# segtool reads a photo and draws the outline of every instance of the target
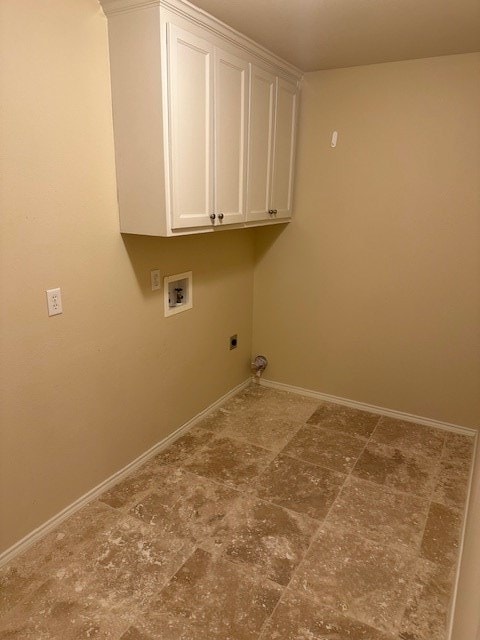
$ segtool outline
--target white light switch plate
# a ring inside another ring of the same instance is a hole
[[[152,291],[159,290],[161,287],[161,283],[160,270],[156,269],[158,270],[153,270],[150,272],[151,280],[151,289]]]

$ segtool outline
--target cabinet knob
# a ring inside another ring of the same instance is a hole
[[[215,220],[216,216],[213,212],[212,214],[209,215],[211,216],[209,216],[212,221]]]
[[[277,214],[277,210],[275,208],[273,211],[274,216],[275,215]]]
[[[224,214],[223,213],[219,213],[218,215],[218,219],[221,220],[223,220],[224,216]]]
[[[269,212],[268,213],[271,215],[272,215],[276,212],[272,209],[271,209],[267,211]]]

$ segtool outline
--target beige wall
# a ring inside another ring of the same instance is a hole
[[[312,73],[306,75],[303,83],[296,185],[295,220],[282,232],[269,228],[258,233],[254,312],[254,351],[266,354],[270,361],[266,377],[281,382],[373,404],[472,427],[480,426],[480,53]],[[330,149],[331,132],[339,130],[338,148]]]
[[[106,21],[96,0],[3,0],[0,4],[0,89],[2,106],[0,128],[0,275],[1,279],[0,410],[0,552],[167,435],[249,375],[254,247],[248,230],[180,239],[123,237],[118,233]],[[149,291],[149,269],[158,267],[164,275],[191,269],[194,275],[194,310],[164,319],[161,293]],[[48,319],[44,289],[62,286],[64,314]],[[228,337],[238,331],[240,344],[236,351],[228,351]]]

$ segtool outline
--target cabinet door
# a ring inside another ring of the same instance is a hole
[[[297,85],[277,77],[275,124],[275,135],[271,208],[277,211],[275,218],[290,217],[292,208],[294,165],[296,128],[298,97],[298,90]]]
[[[247,212],[246,217],[248,221],[270,219],[269,213],[272,170],[274,119],[275,76],[251,64],[250,75],[250,88],[248,154],[248,177]]]
[[[169,93],[171,220],[172,228],[197,227],[211,225],[210,215],[213,211],[213,67],[214,47],[207,41],[172,24],[168,24],[168,81]]]
[[[214,183],[216,224],[242,223],[245,219],[247,122],[248,92],[248,62],[217,48],[215,48],[215,88],[214,92],[215,108],[215,179]]]

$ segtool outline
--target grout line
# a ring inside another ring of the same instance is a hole
[[[348,481],[351,477],[356,477],[352,475],[355,468],[358,462],[365,452],[371,440],[373,434],[375,430],[378,425],[378,422],[372,433],[367,440],[362,450],[358,456],[354,464],[346,476],[345,480],[338,493],[336,497],[328,511],[324,519],[324,524],[327,523],[328,518],[333,508],[333,507],[343,490],[346,486]]]
[[[349,475],[348,475],[342,488],[328,512],[325,518],[324,525],[332,527],[332,523],[327,520],[332,510],[348,480],[353,477],[357,480],[357,476],[353,476],[353,472],[358,462],[370,443],[376,444],[376,442],[373,437],[382,420],[382,416],[380,416],[378,422],[370,435],[366,444],[362,452],[358,458]],[[409,555],[415,558],[416,563],[417,554],[409,553],[407,549],[403,550],[397,547],[385,542],[377,540],[372,540],[363,534],[361,535],[354,531],[353,534],[368,542],[371,542],[375,544],[381,544],[395,552],[402,555]],[[404,609],[398,617],[398,624],[392,623],[393,629],[390,633],[394,636],[398,632],[404,613]],[[374,485],[378,488],[388,491],[390,487],[369,481],[364,481],[369,484]],[[402,492],[393,490],[392,493],[410,497],[412,497],[411,493]],[[354,617],[343,611],[343,615],[352,619],[357,620],[359,619]],[[384,633],[386,633],[384,630],[373,627]],[[405,593],[407,594],[407,589]]]
[[[423,453],[417,449],[413,450],[406,445],[398,444],[389,444],[378,440],[372,439],[372,443],[381,446],[383,446],[399,450],[399,451],[408,455],[411,457],[419,457],[428,458],[432,457]],[[442,451],[437,458],[440,462],[446,438],[446,431],[438,427],[430,427],[441,433],[443,438],[442,447]],[[381,422],[385,416],[382,415],[371,436],[372,438],[375,433]],[[409,422],[406,424],[415,424]],[[422,426],[427,426],[425,425],[419,425]]]
[[[404,491],[382,484],[376,482],[371,480],[365,479],[355,475],[350,474],[352,478],[360,483],[364,483],[374,488],[380,489],[386,493],[388,493],[402,497],[413,498],[424,502],[428,502],[431,500],[427,496],[423,496],[412,492]],[[351,470],[354,471],[355,467]]]
[[[301,463],[307,465],[314,467],[318,469],[346,477],[348,474],[348,472],[339,470],[312,462],[312,461],[297,457],[288,452],[288,453],[283,450],[281,450],[277,455],[275,459],[281,455]]]
[[[436,488],[438,480],[438,476],[440,469],[440,465],[438,465],[438,472],[435,485],[431,493],[429,500],[429,504],[427,514],[422,531],[418,552],[418,559],[422,558],[421,557],[421,548],[426,529],[432,503],[434,503],[433,498]],[[446,434],[442,446],[442,456],[445,449],[446,443]],[[440,464],[441,456],[438,461]]]
[[[261,449],[264,451],[277,454],[284,449],[303,426],[303,423],[299,423],[299,425],[295,432],[280,449],[269,449],[263,446],[253,442],[249,440],[244,437],[234,434],[229,433],[225,433],[226,429],[230,427],[227,427],[219,432],[211,432],[215,434],[215,438],[224,438],[231,439],[237,442]]]
[[[255,492],[255,487],[248,485],[241,486],[230,484],[209,476],[205,476],[182,467],[185,472],[202,480],[206,480],[220,487],[235,491],[239,494],[238,498],[244,497],[259,501],[284,510],[293,515],[312,520],[320,526],[325,525],[329,527],[333,526],[330,522],[326,522],[326,516],[323,518],[316,518],[308,514],[297,511],[285,506],[264,498],[258,496]],[[368,484],[378,489],[382,489],[388,492],[402,496],[411,497],[426,501],[428,500],[414,494],[397,491],[367,480],[359,479],[363,483]],[[312,465],[327,471],[332,472],[345,477],[344,482],[339,486],[337,498],[344,486],[348,477],[347,474],[342,473],[316,465]],[[362,535],[361,538],[373,544],[378,544],[379,540]],[[403,548],[386,544],[398,553],[404,553]],[[293,459],[304,464],[313,464],[294,457]],[[327,516],[333,506],[333,502],[327,513]],[[252,481],[256,480],[258,476],[252,479]],[[289,457],[287,454],[281,454]],[[262,471],[259,476],[264,472]]]
[[[381,421],[382,416],[380,416],[378,422],[367,440],[363,449],[349,473],[346,476],[344,482],[323,521],[322,526],[318,528],[303,558],[294,571],[291,578],[282,595],[277,606],[283,598],[285,593],[290,586],[292,581],[306,561],[306,557],[312,546],[318,538],[319,531],[323,526],[332,527],[329,517],[335,504],[340,496],[348,481],[352,477],[382,490],[407,497],[413,497],[424,501],[428,506],[426,513],[424,525],[422,533],[419,537],[419,543],[417,548],[412,548],[413,553],[409,553],[407,547],[404,551],[398,547],[385,543],[385,546],[400,554],[408,555],[415,561],[412,565],[412,573],[410,577],[409,584],[414,580],[414,573],[419,556],[421,544],[425,530],[432,499],[427,496],[419,496],[410,492],[403,492],[391,487],[360,478],[352,474],[354,470],[369,443],[377,444],[373,437]],[[406,608],[408,604],[408,599],[402,611],[399,611],[398,622],[393,624],[394,631],[391,633],[397,633],[400,628]],[[362,534],[361,539],[378,544],[379,540],[372,540]],[[274,610],[262,627],[262,634],[266,625],[273,615],[277,607]],[[442,449],[442,454],[446,441],[446,433],[443,438]],[[344,612],[341,614],[355,620],[359,620]],[[436,485],[431,489],[431,495],[432,497]],[[437,462],[437,468],[439,468],[440,457]],[[406,587],[405,595],[408,595],[408,588]],[[427,457],[420,454],[416,454],[423,458]]]
[[[341,612],[334,608],[330,605],[323,602],[319,602],[318,597],[310,593],[305,592],[300,595],[308,600],[309,600],[312,605],[317,606],[320,604],[321,607],[326,609],[332,613],[335,617],[344,617],[350,620],[358,623],[370,630],[382,634],[382,640],[398,640],[399,637],[388,631],[381,631],[376,627],[369,623],[357,619],[350,616],[343,611]],[[257,640],[261,640],[266,627],[266,623],[264,623],[261,628],[260,634],[257,638]],[[334,636],[340,640],[344,640],[345,636],[341,638],[338,636]],[[273,615],[273,611],[267,620],[267,623]],[[326,639],[326,636],[322,636],[321,640]],[[297,635],[294,640],[300,640]],[[369,639],[365,636],[361,636],[367,640]],[[358,636],[356,638],[352,638],[352,640],[357,640]],[[285,595],[283,593],[280,599]],[[279,603],[278,603],[274,610],[276,609]]]
[[[437,472],[434,485],[430,495],[426,517],[423,525],[418,547],[415,557],[415,563],[406,588],[407,594],[407,598],[400,616],[399,618],[397,632],[400,632],[405,615],[409,602],[408,594],[411,593],[411,588],[414,583],[417,568],[419,562],[422,558],[421,554],[423,541],[433,500],[433,496],[435,492],[438,481],[438,477],[440,472],[440,462],[444,453],[446,444],[446,434],[445,434],[442,446],[442,451],[437,463]]]
[[[429,497],[420,495],[409,491],[405,491],[354,475],[353,475],[356,465],[367,447],[370,443],[377,444],[392,449],[398,449],[398,447],[392,447],[372,440],[375,431],[379,423],[377,423],[370,436],[366,439],[360,436],[356,437],[350,436],[344,432],[348,436],[354,440],[364,442],[364,446],[358,455],[355,463],[348,472],[318,464],[311,461],[297,457],[288,452],[285,452],[288,443],[281,449],[277,451],[269,450],[259,447],[275,456],[253,480],[255,480],[261,476],[272,462],[280,455],[290,458],[305,465],[311,465],[317,468],[331,472],[344,477],[344,481],[339,489],[339,493],[345,486],[347,480],[351,477],[374,488],[396,495],[408,497],[426,502],[430,501]],[[199,477],[207,479],[220,485],[225,487],[232,488],[243,494],[251,495],[249,489],[254,490],[253,486],[245,485],[241,486],[224,482],[208,476],[204,476],[199,473],[186,469],[191,473]],[[303,515],[310,516],[263,498],[257,498],[263,501],[285,509],[293,513]],[[223,436],[239,442],[245,443],[240,437],[230,436]],[[309,425],[320,429],[325,432],[331,433],[333,430],[323,428],[318,425]],[[410,453],[410,457],[417,457],[428,459],[427,457],[416,453],[414,454]],[[330,509],[328,513],[321,521],[315,518],[311,518],[324,523],[329,514]],[[379,542],[377,540],[366,538],[372,542]],[[250,441],[246,443],[254,445]],[[211,446],[208,442],[205,446]],[[299,427],[305,426],[306,422]]]
[[[320,529],[326,524],[328,516],[346,484],[346,483],[352,472],[355,464],[350,471],[345,477],[344,481],[340,487],[334,500],[327,511],[325,516],[315,532],[313,533],[309,544],[301,560],[293,571],[289,581],[271,614],[267,617],[262,626],[259,635],[259,640],[268,623],[272,618],[275,612],[292,583],[292,582],[299,572],[300,568],[304,565],[307,556],[314,543],[317,541]],[[363,454],[367,446],[370,439],[370,437],[366,442],[364,447],[357,458],[357,462]]]
[[[267,467],[280,455],[288,457],[304,464],[308,464],[320,469],[326,470],[344,476],[348,476],[352,475],[355,479],[392,493],[407,496],[414,497],[419,499],[428,500],[428,496],[421,495],[410,491],[403,491],[397,488],[383,484],[354,475],[353,472],[360,458],[369,444],[377,445],[388,449],[397,450],[411,458],[421,458],[428,461],[429,457],[418,453],[413,453],[407,449],[402,449],[388,445],[372,440],[373,432],[367,439],[360,436],[356,437],[350,436],[345,432],[340,433],[348,436],[353,440],[366,443],[364,447],[349,471],[341,470],[302,458],[285,451],[290,441],[285,444],[284,447],[278,450],[267,449],[244,439],[240,436],[232,435],[222,435],[222,433],[208,431],[213,434],[212,441],[218,437],[230,439],[236,442],[253,446],[263,450],[263,451],[274,455],[274,457],[261,472],[259,476],[263,474]],[[199,453],[206,447],[210,447],[212,442],[208,442],[193,453],[188,456],[188,458],[195,456]],[[335,430],[326,429],[317,425],[308,425],[317,428],[326,433],[335,433]],[[443,505],[449,508],[461,510],[459,506]],[[292,440],[298,432],[307,423],[299,425],[301,426],[291,438]],[[201,477],[212,479],[210,476],[203,476],[197,473]],[[438,457],[437,467],[441,461]],[[177,464],[182,464],[185,460]],[[233,486],[227,484],[223,486]]]

